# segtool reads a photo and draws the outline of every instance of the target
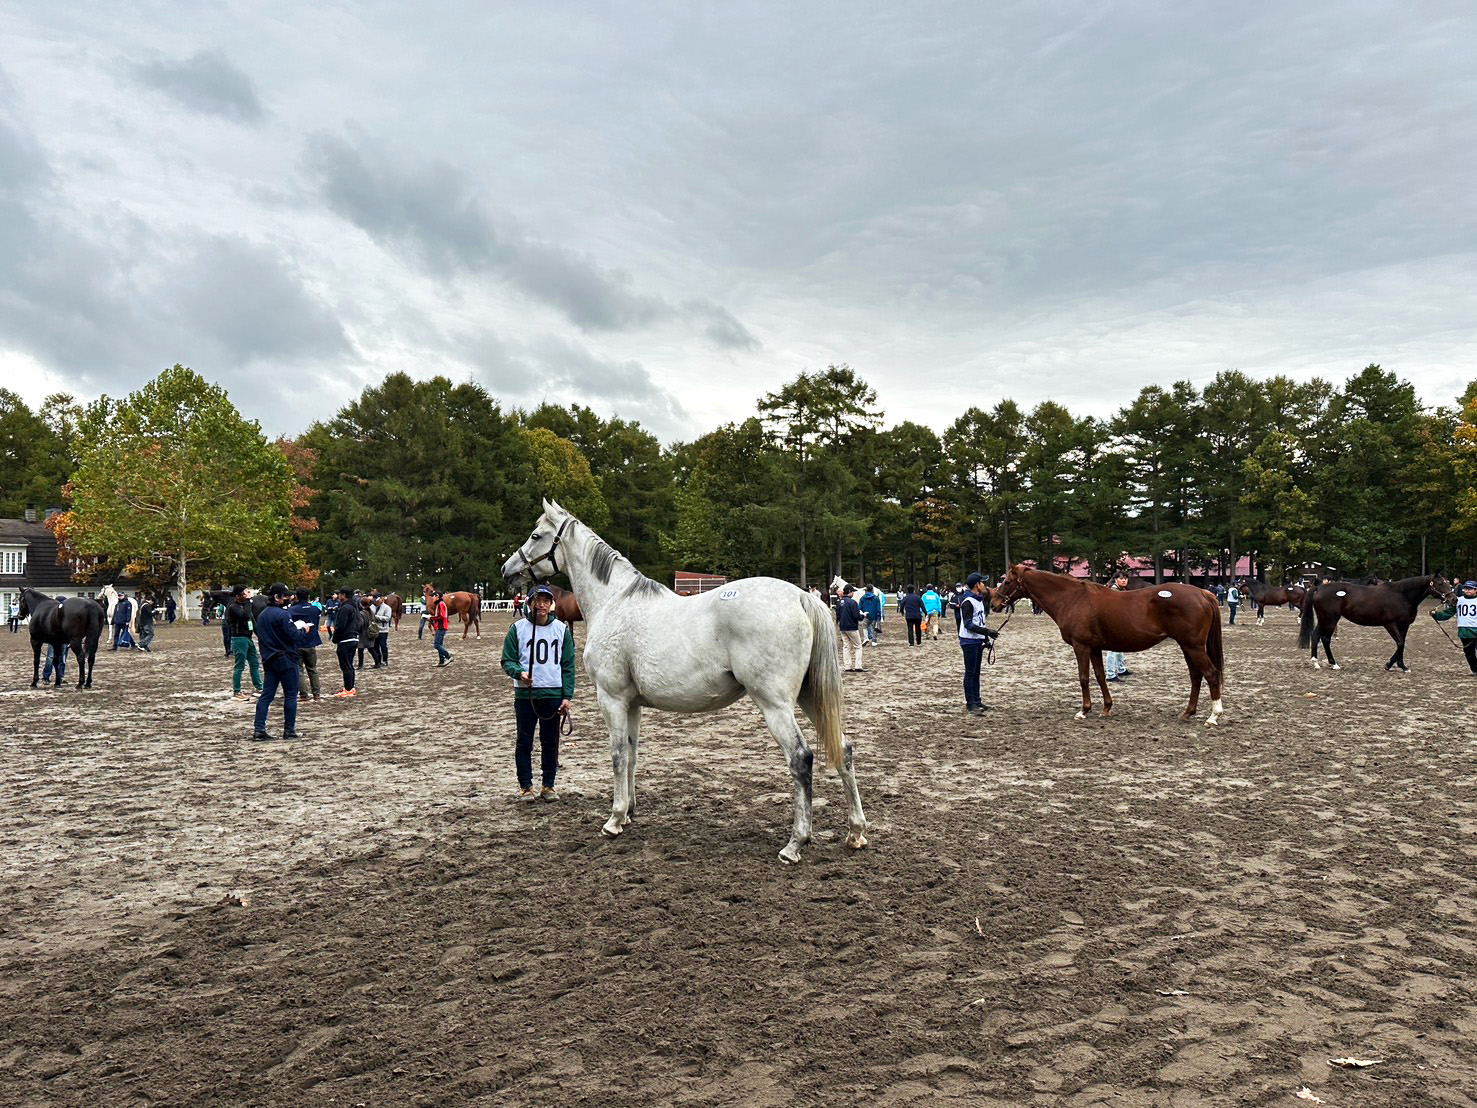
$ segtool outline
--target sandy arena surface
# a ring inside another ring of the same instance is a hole
[[[304,707],[302,743],[247,743],[252,705],[232,702],[217,628],[163,627],[153,655],[100,653],[91,692],[30,690],[29,641],[0,630],[0,1031],[0,1102],[9,1105],[906,1105],[1291,1105],[1302,1088],[1329,1106],[1477,1105],[1477,753],[1464,660],[1424,613],[1413,629],[1409,676],[1382,669],[1392,648],[1382,630],[1344,626],[1334,641],[1344,669],[1313,671],[1295,646],[1295,616],[1286,610],[1226,629],[1227,713],[1219,729],[1178,723],[1189,681],[1172,643],[1131,658],[1113,719],[1075,722],[1076,665],[1046,616],[1015,616],[985,677],[986,718],[963,715],[956,643],[902,644],[897,621],[847,684],[847,716],[873,845],[848,852],[839,779],[817,781],[816,837],[797,868],[778,862],[791,814],[780,756],[748,701],[707,717],[645,716],[637,820],[620,840],[601,839],[610,793],[608,752],[590,689],[581,686],[557,804],[514,803],[510,692],[496,665],[507,617],[490,618],[444,671],[410,625],[392,637],[392,669],[364,673],[360,698]],[[1329,1064],[1350,1056],[1380,1063],[1352,1070]]]

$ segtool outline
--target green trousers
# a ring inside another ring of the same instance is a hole
[[[262,675],[259,655],[254,640],[251,636],[232,636],[231,643],[234,657],[233,692],[241,693],[243,671],[249,663],[253,687],[258,691],[262,691]]]

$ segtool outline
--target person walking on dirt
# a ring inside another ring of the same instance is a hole
[[[845,669],[849,672],[863,672],[861,634],[862,612],[853,596],[854,586],[848,584],[843,588],[835,608],[837,623],[842,639],[842,651]]]
[[[113,637],[111,650],[116,651],[120,644],[120,640],[126,636],[133,615],[132,602],[125,596],[120,596],[112,615],[112,623]]]
[[[393,611],[381,597],[372,604],[372,613],[374,621],[375,639],[373,654],[376,658],[376,666],[389,667],[388,642],[393,620]]]
[[[926,616],[926,608],[914,585],[909,585],[899,604],[899,608],[906,624],[908,646],[922,645],[923,637],[923,626]]]
[[[252,686],[257,693],[262,692],[263,684],[260,658],[253,636],[254,624],[248,587],[244,585],[237,585],[233,590],[233,600],[226,608],[224,622],[230,636],[231,653],[234,658],[233,677],[233,698],[238,701],[248,701],[252,697],[242,691],[242,676],[249,664]]]
[[[1236,621],[1236,615],[1240,603],[1241,597],[1240,591],[1237,585],[1233,582],[1227,593],[1226,601],[1229,612],[1229,625],[1234,626]]]
[[[1460,587],[1460,596],[1454,597],[1444,609],[1432,612],[1433,620],[1444,621],[1456,616],[1458,623],[1458,636],[1471,672],[1477,675],[1477,580],[1466,580]]]
[[[155,627],[156,609],[151,596],[146,594],[141,597],[135,622],[138,635],[137,647],[145,652],[151,652],[151,644],[155,637]]]
[[[288,608],[287,614],[293,621],[305,623],[310,628],[304,640],[298,645],[299,679],[299,689],[302,683],[302,676],[306,674],[310,687],[312,700],[317,701],[321,699],[317,660],[317,648],[322,645],[320,626],[322,614],[318,606],[310,602],[310,590],[304,586],[296,589],[294,604]]]
[[[515,768],[521,801],[557,801],[556,783],[561,720],[568,712],[575,688],[575,649],[572,631],[552,614],[554,595],[547,585],[538,585],[529,598],[529,617],[513,622],[505,637],[501,662],[503,670],[514,682],[514,703],[516,727]],[[532,743],[537,728],[541,751],[541,790],[535,795],[532,774]]]
[[[453,661],[454,655],[444,647],[444,641],[449,625],[447,609],[443,594],[439,591],[432,594],[432,610],[431,627],[434,635],[433,642],[438,655],[437,667],[445,667]]]
[[[988,709],[982,703],[980,689],[980,675],[984,651],[998,633],[987,628],[988,606],[985,599],[987,588],[984,574],[973,572],[966,578],[966,590],[959,600],[959,639],[964,662],[963,689],[968,713],[981,716]]]
[[[331,637],[336,646],[337,659],[341,669],[343,688],[341,692],[334,694],[336,698],[350,698],[356,696],[356,687],[354,658],[359,642],[359,605],[355,602],[353,589],[347,586],[337,589],[338,602],[334,611],[334,621]]]
[[[261,612],[255,627],[256,636],[261,645],[264,686],[257,703],[252,741],[267,741],[273,737],[265,730],[269,709],[280,685],[283,701],[284,723],[283,740],[292,740],[302,738],[295,728],[299,686],[299,647],[307,638],[309,625],[302,621],[294,622],[285,609],[291,593],[285,584],[272,584],[267,591],[268,605]]]
[[[882,606],[880,593],[875,586],[869,584],[857,602],[865,618],[865,636],[862,646],[876,646],[878,630],[882,617]]]
[[[933,585],[929,584],[921,597],[925,611],[925,621],[924,630],[936,641],[939,637],[939,624],[943,606],[942,598]]]

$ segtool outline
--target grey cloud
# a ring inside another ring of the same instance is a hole
[[[177,275],[178,291],[170,299],[177,304],[181,323],[216,345],[225,361],[235,363],[285,359],[294,361],[337,357],[351,352],[351,345],[338,319],[285,265],[276,251],[238,237],[211,237],[197,244],[187,266]]]
[[[132,76],[140,83],[169,97],[184,107],[202,114],[222,117],[245,123],[255,123],[264,118],[265,112],[251,77],[236,67],[221,50],[201,50],[188,58],[176,61],[157,60],[129,66]]]
[[[503,279],[532,299],[554,308],[585,331],[622,331],[672,320],[696,320],[714,343],[731,348],[753,349],[758,344],[731,312],[703,301],[675,306],[659,297],[639,293],[629,272],[601,267],[594,260],[560,245],[538,241],[495,222],[469,176],[443,161],[404,169],[385,156],[337,136],[320,134],[310,141],[305,160],[331,210],[358,227],[378,244],[406,255],[437,276],[447,278],[466,272]]]

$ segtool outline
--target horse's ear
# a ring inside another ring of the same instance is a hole
[[[548,498],[544,498],[542,502],[543,508],[546,513],[562,515],[570,514],[562,508],[558,503]]]

